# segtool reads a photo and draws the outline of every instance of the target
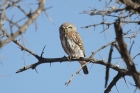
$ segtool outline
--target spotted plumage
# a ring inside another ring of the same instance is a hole
[[[62,46],[64,50],[69,56],[73,58],[86,57],[84,47],[82,40],[80,36],[76,30],[76,27],[71,23],[67,23],[69,22],[62,24],[59,29],[60,34],[60,38]],[[88,71],[87,66],[83,66],[83,70],[84,74],[88,74]],[[79,61],[80,64],[83,65],[87,62],[84,61]]]

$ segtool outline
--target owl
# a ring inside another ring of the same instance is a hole
[[[82,40],[82,39],[76,30],[75,24],[74,26],[72,23],[66,22],[68,23],[63,23],[60,27],[59,29],[60,37],[61,44],[64,50],[69,56],[69,57],[74,58],[86,57],[84,47]],[[86,65],[82,67],[84,74],[88,74],[88,69]],[[85,61],[79,61],[80,64],[83,65],[87,62]]]

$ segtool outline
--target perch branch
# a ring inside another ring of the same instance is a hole
[[[41,57],[39,58],[40,60],[39,61],[35,63],[28,66],[26,66],[20,69],[15,73],[18,73],[24,71],[31,68],[33,69],[37,67],[39,65],[45,63],[49,63],[62,62],[60,63],[64,62],[68,62],[69,61],[69,57],[55,58],[45,58]],[[109,67],[116,71],[118,71],[123,70],[121,68],[115,65],[111,64],[108,64],[110,63],[103,61],[105,60],[96,60],[92,58],[78,58],[80,59],[76,58],[78,59],[71,59],[71,62],[76,61],[84,61],[93,63],[98,64],[100,64],[106,66],[108,65]]]

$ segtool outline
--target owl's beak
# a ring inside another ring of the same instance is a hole
[[[68,29],[63,27],[63,30],[66,34],[68,31]]]

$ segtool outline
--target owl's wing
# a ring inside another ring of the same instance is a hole
[[[77,44],[83,52],[84,56],[85,57],[86,57],[85,52],[85,51],[82,39],[78,33],[79,32],[72,31],[71,33],[71,37],[74,37],[70,39],[74,39],[72,40],[76,43],[74,44]]]
[[[66,41],[64,37],[64,35],[59,29],[60,33],[60,36],[61,44],[65,52],[69,55],[70,55],[70,54],[66,47],[64,43],[66,43]]]

